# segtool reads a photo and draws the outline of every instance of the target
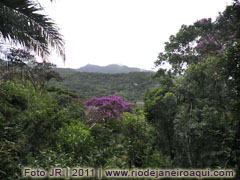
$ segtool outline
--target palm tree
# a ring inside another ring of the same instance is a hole
[[[42,57],[46,57],[50,52],[50,47],[55,49],[63,58],[65,60],[64,42],[58,28],[51,18],[38,12],[44,10],[39,3],[35,0],[0,0],[0,40],[7,40],[16,44],[20,44],[25,47],[35,52]]]

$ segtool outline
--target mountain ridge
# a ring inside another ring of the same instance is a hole
[[[121,73],[138,72],[150,72],[154,73],[154,71],[146,70],[134,67],[129,67],[125,65],[111,64],[104,66],[95,65],[91,64],[88,64],[84,66],[77,69],[76,70],[76,71],[81,72],[87,72],[104,73],[108,73],[112,74]]]

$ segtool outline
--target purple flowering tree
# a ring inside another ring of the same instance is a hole
[[[114,155],[114,150],[120,139],[121,131],[123,130],[122,113],[124,112],[131,111],[131,103],[124,102],[122,98],[114,95],[110,95],[106,97],[93,98],[83,103],[88,110],[87,117],[88,115],[88,121],[85,123],[90,126],[92,137],[93,135],[94,140],[93,142],[97,152],[95,157],[95,165],[98,167],[103,167],[107,162],[106,160]]]
[[[110,95],[107,97],[93,98],[85,102],[84,103],[88,110],[88,115],[87,113],[89,120],[85,123],[91,125],[98,122],[101,123],[108,123],[106,122],[110,119],[113,119],[120,123],[121,119],[121,115],[123,112],[127,112],[131,111],[131,108],[132,104],[130,103],[124,102],[123,99],[117,96],[113,95]]]
[[[239,17],[240,7],[239,2],[235,1],[235,2],[232,6],[228,6],[224,12],[220,13],[216,20],[212,20],[211,18],[204,18],[197,21],[192,25],[183,25],[177,34],[170,36],[169,40],[166,44],[164,52],[159,53],[158,60],[155,62],[156,66],[160,66],[166,63],[173,65],[171,71],[177,74],[185,73],[184,71],[188,65],[195,64],[205,60],[208,57],[219,57],[223,56],[226,51],[237,43],[237,39],[239,39],[240,29],[239,31],[240,23]]]

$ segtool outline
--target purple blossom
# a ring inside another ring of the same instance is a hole
[[[216,46],[220,45],[218,44],[217,41],[213,41],[213,44]]]
[[[204,24],[208,22],[209,21],[205,18],[201,19],[199,22],[200,24]]]
[[[225,52],[226,47],[225,46],[221,46],[221,49],[217,51],[220,55],[224,50]]]
[[[123,99],[117,96],[113,95],[109,95],[108,97],[94,98],[91,99],[85,102],[84,103],[88,110],[88,116],[90,120],[86,123],[88,124],[92,124],[94,122],[104,122],[109,118],[115,118],[116,120],[120,120],[121,113],[129,111],[131,111],[131,108],[132,104],[130,103],[124,102]]]
[[[205,48],[210,45],[217,46],[219,45],[217,41],[215,40],[213,36],[212,36],[207,39],[201,41],[197,44],[196,49],[200,49]]]
[[[235,35],[234,34],[230,36],[228,36],[228,39],[234,39]]]
[[[196,49],[200,49],[207,45],[208,43],[208,41],[206,40],[202,40],[204,41],[199,42],[197,46],[196,45]]]

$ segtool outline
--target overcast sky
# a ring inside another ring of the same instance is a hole
[[[49,59],[60,67],[78,68],[87,64],[105,65],[112,64],[121,64],[133,67],[137,67],[150,70],[154,67],[154,63],[158,55],[164,48],[164,42],[168,41],[169,36],[177,33],[182,24],[189,25],[200,19],[210,17],[214,19],[218,16],[218,12],[222,12],[226,6],[231,4],[232,0],[57,0],[53,3],[46,1],[43,5],[47,14],[57,23],[64,37],[66,44],[66,63],[64,65],[61,59],[54,55]]]

